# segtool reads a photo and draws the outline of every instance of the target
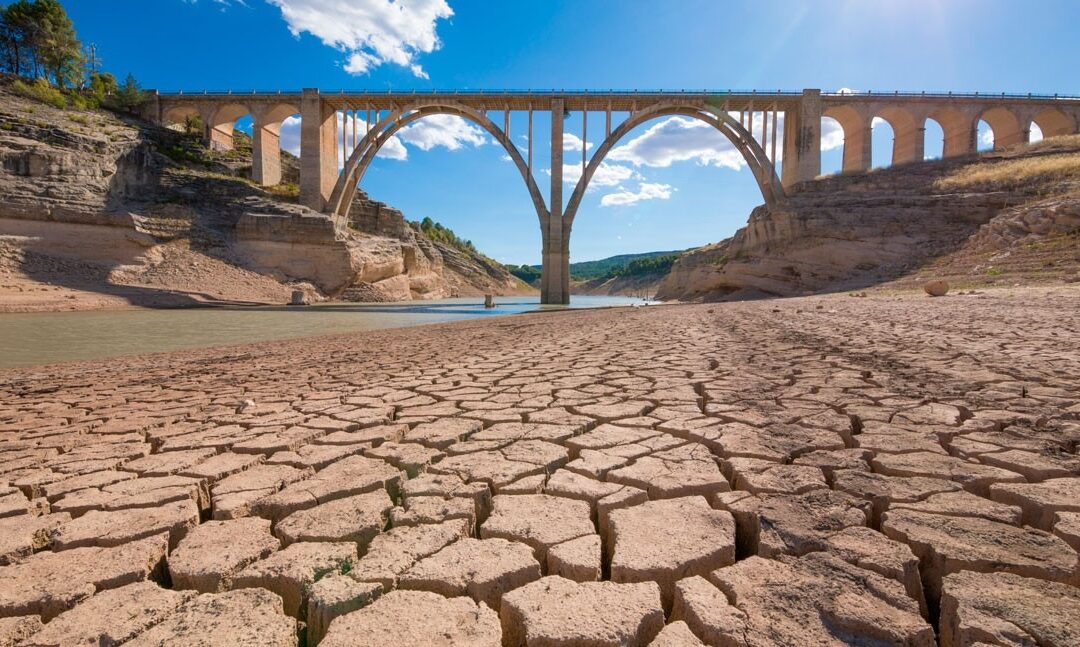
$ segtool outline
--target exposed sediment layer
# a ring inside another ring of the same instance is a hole
[[[77,641],[249,645],[326,644],[615,645],[1080,644],[1080,558],[1078,552],[1080,405],[1080,290],[1065,287],[942,297],[816,297],[783,301],[566,312],[0,372],[0,645],[16,636],[27,646]]]

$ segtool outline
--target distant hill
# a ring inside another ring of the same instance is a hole
[[[609,278],[622,274],[634,261],[681,254],[683,250],[658,251],[634,254],[628,254],[618,255],[598,260],[570,263],[571,278],[575,281],[585,281],[601,278]],[[506,265],[512,274],[529,283],[539,278],[541,265]]]

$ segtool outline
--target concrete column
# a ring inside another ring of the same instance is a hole
[[[336,157],[337,125],[335,110],[322,102],[317,89],[304,89],[301,100],[301,119],[300,204],[319,211],[324,208],[333,190],[338,177]]]
[[[231,151],[234,147],[233,130],[235,122],[231,122],[224,124],[218,124],[208,128],[208,142],[211,149],[219,151]]]
[[[845,139],[843,151],[843,172],[863,172],[870,169],[872,158],[872,133],[870,119],[861,118],[858,122],[850,124],[845,123]]]
[[[252,139],[253,156],[252,163],[252,179],[263,186],[275,186],[281,182],[281,164],[279,124],[268,126],[257,121],[253,124]]]
[[[892,165],[902,164],[920,161],[924,158],[925,128],[919,127],[898,132],[894,131],[894,139],[892,157]]]
[[[944,132],[943,153],[944,158],[974,154],[977,149],[976,145],[977,137],[977,124],[970,121],[954,126],[948,126],[944,123],[941,124]]]
[[[563,215],[563,126],[564,101],[558,98],[551,101],[551,183],[549,217],[542,227],[543,249],[541,287],[541,304],[569,304],[569,275],[568,232],[564,230]]]
[[[785,189],[790,189],[799,183],[815,179],[820,174],[821,164],[821,133],[822,101],[819,89],[805,89],[797,109],[785,111],[784,142],[784,154],[782,166],[782,184]]]

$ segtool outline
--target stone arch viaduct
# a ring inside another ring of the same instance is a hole
[[[655,118],[679,114],[708,123],[728,138],[751,170],[767,204],[775,203],[821,173],[821,117],[834,118],[844,130],[843,172],[856,172],[870,169],[873,119],[881,118],[891,126],[894,136],[892,164],[923,161],[926,123],[933,119],[944,133],[943,156],[950,157],[974,154],[980,120],[993,130],[995,148],[1029,141],[1032,123],[1047,137],[1080,132],[1080,98],[1054,96],[920,93],[824,93],[813,89],[800,92],[619,91],[347,92],[329,93],[307,88],[301,92],[152,93],[148,117],[168,127],[197,115],[201,120],[204,138],[212,147],[231,149],[236,120],[250,115],[253,122],[253,179],[268,187],[281,181],[280,136],[283,120],[297,114],[301,116],[300,203],[333,216],[346,216],[357,188],[377,152],[404,126],[430,115],[456,115],[484,129],[505,150],[521,174],[538,216],[543,248],[541,302],[556,304],[569,302],[569,241],[574,219],[591,178],[609,152],[634,128]],[[576,112],[582,116],[582,140],[588,140],[589,113],[604,115],[604,127],[594,138],[601,143],[591,152],[582,146],[580,176],[568,198],[564,194],[564,121]],[[550,119],[550,184],[547,201],[534,177],[533,115],[539,111],[563,117]],[[510,114],[528,112],[525,153],[512,142]]]

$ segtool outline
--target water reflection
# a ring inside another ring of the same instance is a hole
[[[496,297],[496,308],[484,309],[482,296],[417,302],[362,304],[322,304],[305,307],[272,306],[262,307],[224,307],[172,310],[138,310],[95,312],[22,313],[0,314],[0,367],[8,367],[111,357],[123,355],[235,344],[329,334],[447,322],[481,317],[507,315],[539,310],[559,309],[564,306],[542,306],[537,297]],[[569,308],[584,308],[640,304],[640,299],[619,297],[573,296]]]

